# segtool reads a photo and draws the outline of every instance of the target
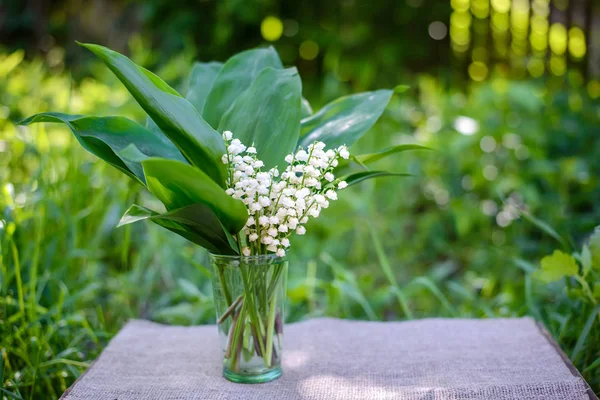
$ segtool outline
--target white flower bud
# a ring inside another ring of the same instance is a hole
[[[337,188],[339,189],[343,189],[347,187],[348,187],[348,185],[346,181],[340,181],[338,184]]]
[[[224,131],[222,135],[224,140],[228,141],[232,139],[232,135],[233,136],[231,131]]]
[[[312,208],[308,211],[309,215],[315,218],[317,218],[320,214],[320,209],[316,207]]]
[[[308,153],[304,150],[299,150],[296,154],[296,159],[300,161],[305,162],[308,160]]]
[[[289,209],[282,207],[280,209],[279,207],[275,215],[279,222],[285,219],[288,214],[288,211]],[[278,221],[277,223],[279,223]]]
[[[290,197],[283,197],[281,200],[281,204],[286,207],[294,207],[295,203]]]
[[[279,225],[278,231],[283,233],[288,232],[288,226],[283,224],[281,225]]]
[[[276,216],[271,216],[269,219],[270,224],[274,225],[279,224],[280,221],[278,217]]]
[[[327,172],[324,176],[325,180],[329,181],[327,182],[332,182],[335,178],[333,174],[331,172]]]
[[[271,244],[267,246],[267,250],[272,252],[276,252],[277,250],[277,246],[275,244]]]
[[[289,247],[290,246],[290,242],[288,238],[284,238],[281,240],[281,244],[285,247]]]
[[[265,226],[269,224],[269,218],[267,216],[263,215],[259,217],[259,223],[261,226]]]
[[[298,226],[300,227],[296,228],[296,233],[299,235],[304,235],[306,233],[306,229],[302,226]]]
[[[278,233],[277,229],[274,227],[270,227],[272,228],[269,228],[267,232],[269,236],[276,237]]]
[[[284,257],[286,253],[284,249],[283,248],[279,248],[276,252],[276,255],[279,257]]]
[[[252,147],[248,147],[246,151],[249,154],[256,154],[257,152],[255,147],[251,146]]]
[[[325,194],[326,197],[332,200],[337,200],[337,193],[333,190],[328,190]]]
[[[301,199],[309,195],[310,194],[310,190],[307,188],[302,188],[295,193],[295,195],[297,199]]]
[[[258,201],[262,207],[267,207],[271,205],[271,201],[268,197],[262,196],[260,196],[258,200]]]
[[[339,153],[342,158],[344,159],[348,159],[350,155],[350,154],[346,148],[344,146],[340,151]]]
[[[249,247],[244,247],[242,250],[243,255],[245,256],[249,256],[251,255],[251,251]]]
[[[296,229],[298,225],[299,222],[297,218],[291,217],[293,218],[289,218],[287,224],[290,229]]]
[[[269,188],[267,186],[263,185],[259,185],[257,188],[257,193],[263,195],[267,195],[269,192]]]
[[[313,178],[306,178],[304,182],[307,187],[313,187],[317,185],[318,185],[319,181],[317,179]]]
[[[258,234],[256,233],[251,233],[249,236],[249,241],[253,242],[257,240],[258,238]]]
[[[291,164],[293,161],[293,156],[292,154],[288,154],[285,158],[284,160],[289,164]]]

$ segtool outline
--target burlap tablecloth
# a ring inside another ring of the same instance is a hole
[[[349,400],[400,399],[406,400],[469,399],[501,400],[515,399],[556,400],[586,400],[594,398],[576,372],[569,369],[557,351],[531,318],[481,320],[435,319],[401,322],[365,322],[321,318],[285,325],[284,375],[271,383],[248,385],[231,383],[221,377],[221,353],[215,326],[180,327],[163,325],[141,320],[130,321],[111,342],[91,368],[62,397],[67,400],[194,399],[304,400],[323,399]]]

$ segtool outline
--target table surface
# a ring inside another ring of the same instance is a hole
[[[192,327],[168,326],[140,320],[130,321],[117,335],[94,363],[63,396],[64,400],[195,399],[227,400],[232,399],[266,400],[273,399],[359,399],[450,400],[469,399],[501,400],[514,399],[555,400],[598,400],[590,388],[543,327],[530,318],[469,320],[465,319],[429,319],[399,322],[370,322],[319,318],[286,325],[284,334],[283,377],[269,383],[250,385],[230,383],[220,376],[222,356],[216,327],[208,325]]]

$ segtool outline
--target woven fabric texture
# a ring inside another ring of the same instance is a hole
[[[343,400],[365,399],[442,400],[474,399],[491,400],[526,399],[541,400],[588,400],[584,380],[573,375],[530,318],[473,320],[457,319],[430,319],[402,322],[366,322],[321,318],[286,325],[284,337],[283,376],[271,383],[248,385],[227,382],[221,375],[222,356],[215,326],[180,327],[163,325],[141,320],[130,321],[111,342],[91,368],[63,397],[68,400],[171,400],[204,399],[225,400],[234,399],[263,400],[277,399],[294,400],[338,399]]]

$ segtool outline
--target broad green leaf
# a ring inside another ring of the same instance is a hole
[[[349,186],[359,183],[365,180],[374,178],[383,177],[389,177],[393,176],[400,177],[407,177],[413,175],[401,173],[392,173],[384,171],[362,171],[364,172],[355,173],[341,178],[341,180],[346,181]]]
[[[209,207],[201,203],[197,203],[181,208],[177,209],[161,214],[144,207],[134,204],[128,209],[121,219],[118,226],[122,226],[143,220],[150,220],[155,223],[178,234],[216,254],[236,254],[236,246],[235,242],[231,245],[228,239],[228,233],[223,227],[214,213]]]
[[[202,113],[204,120],[213,127],[218,127],[221,119],[225,113],[245,90],[248,89],[261,70],[268,67],[279,69],[283,68],[282,64],[276,51],[271,47],[263,49],[255,49],[242,52],[234,56],[227,61],[217,76],[211,90],[206,99]],[[237,136],[236,132],[232,132]]]
[[[311,116],[313,113],[312,107],[311,106],[307,99],[306,100],[303,96],[301,106],[301,118],[305,118]]]
[[[372,127],[383,112],[393,94],[393,90],[380,90],[372,92],[366,92],[338,98],[324,107],[313,115],[302,120],[299,146],[306,147],[315,141],[322,141],[330,148],[339,146],[344,144],[350,146],[356,142],[367,131]]]
[[[148,188],[165,206],[169,210],[174,210],[198,203],[204,204],[212,210],[223,225],[230,233],[235,234],[241,230],[248,217],[247,207],[241,202],[226,194],[224,190],[199,169],[181,162],[156,158],[151,158],[142,162]]]
[[[185,159],[174,145],[162,133],[151,131],[133,121],[123,117],[97,117],[65,114],[59,113],[40,113],[20,122],[24,125],[39,122],[61,122],[67,125],[81,145],[87,150],[144,184],[145,182],[142,166],[134,157],[127,157],[126,149],[132,146],[145,158],[150,157],[157,157],[176,160],[185,162]]]
[[[225,147],[221,136],[204,121],[191,103],[184,99],[173,89],[158,77],[150,72],[138,66],[125,56],[104,47],[92,44],[80,44],[100,58],[119,79],[165,135],[174,143],[189,162],[201,169],[213,180],[224,187],[226,176],[226,167],[221,161],[221,157],[225,152]]]
[[[553,282],[558,280],[565,276],[576,276],[578,273],[578,266],[575,259],[570,255],[559,250],[555,250],[552,255],[546,256],[541,261],[541,269],[536,272],[536,277],[547,283]]]
[[[264,68],[252,84],[225,114],[221,120],[219,127],[220,131],[231,130],[234,136],[247,145],[254,145],[257,150],[257,157],[264,162],[266,168],[271,168],[277,165],[281,165],[285,156],[294,151],[298,139],[300,123],[301,103],[301,83],[300,78],[295,68],[283,69]]]
[[[374,162],[394,154],[401,152],[412,150],[430,150],[430,148],[423,146],[415,144],[401,144],[388,148],[376,153],[365,154],[359,155],[352,157],[362,164],[366,164]]]
[[[186,94],[186,98],[196,109],[201,114],[206,99],[215,81],[218,74],[223,67],[223,63],[217,62],[212,62],[204,63],[196,62],[193,66],[188,79],[188,89]]]
[[[591,255],[591,259],[593,268],[600,271],[600,226],[595,228],[595,230],[589,240],[589,248]]]

